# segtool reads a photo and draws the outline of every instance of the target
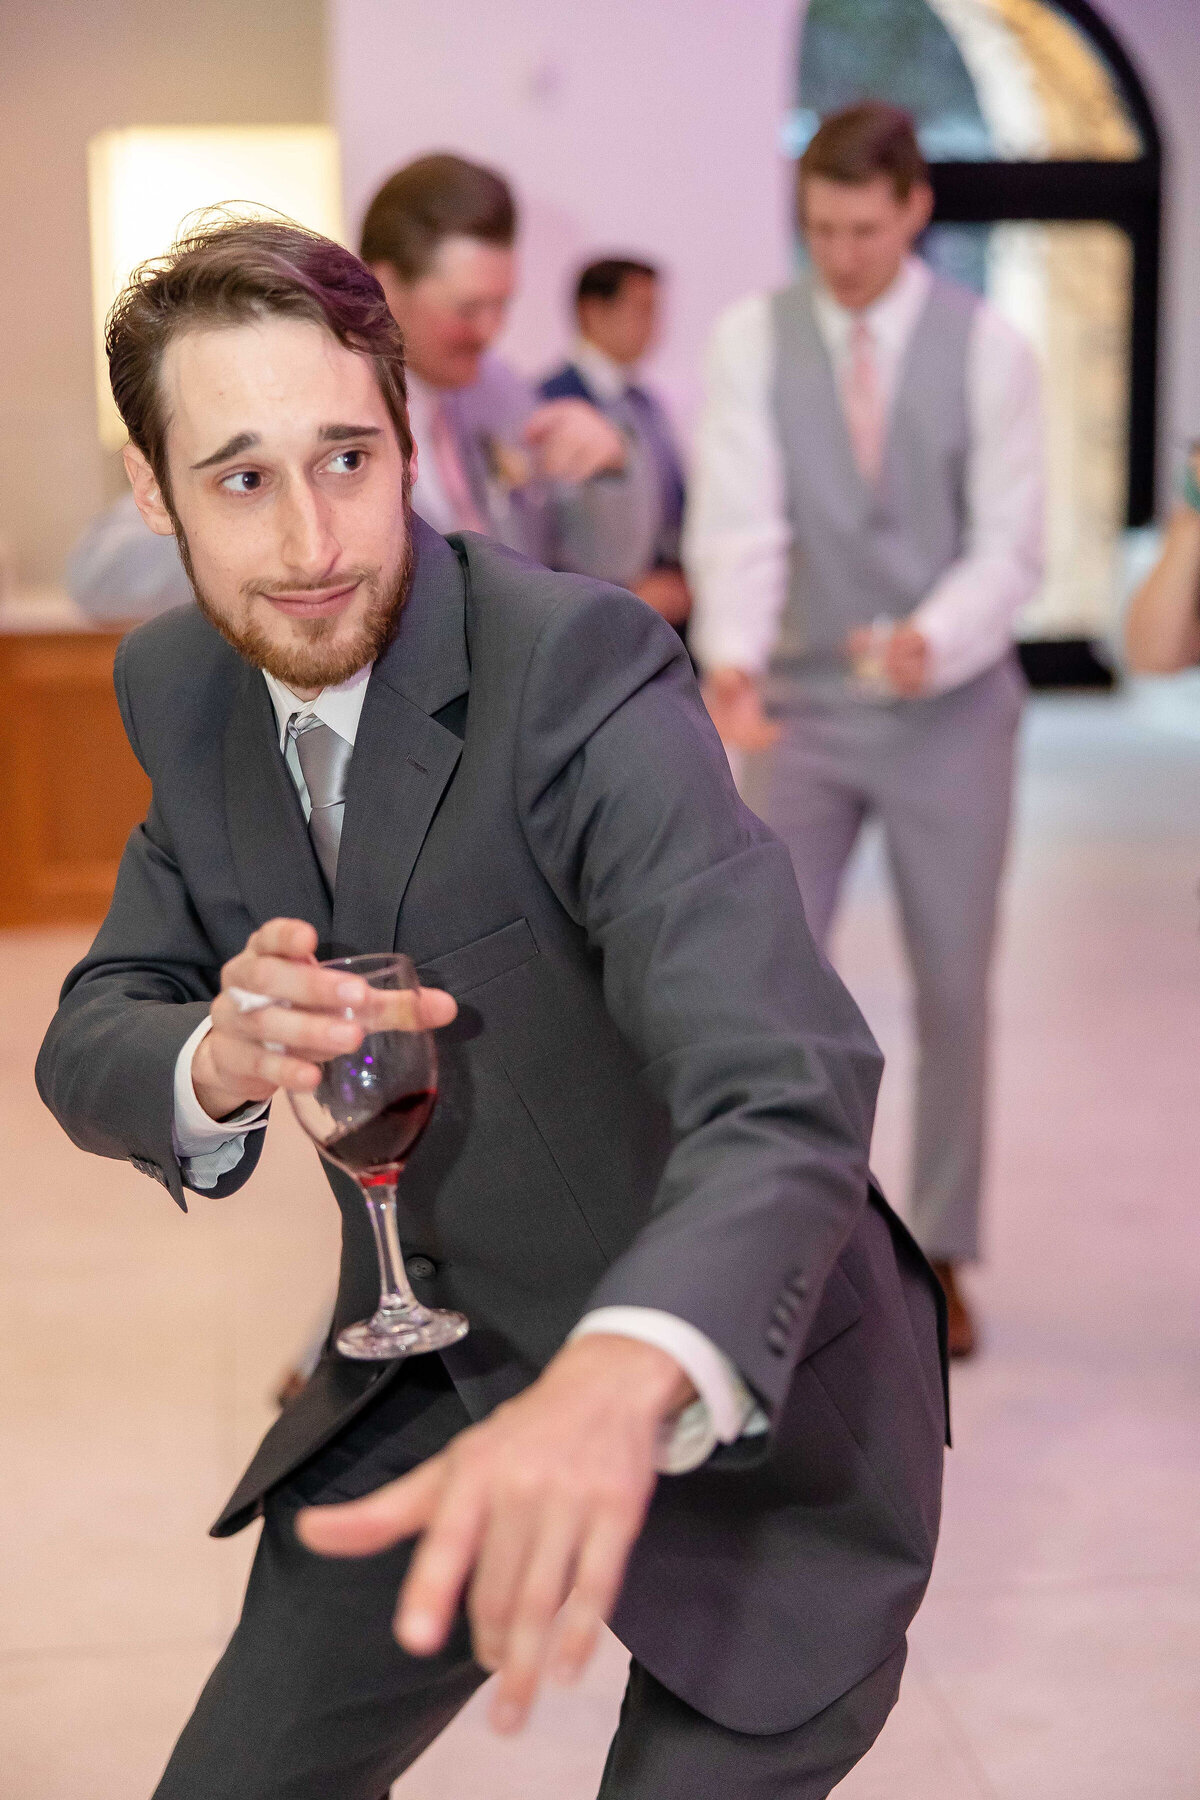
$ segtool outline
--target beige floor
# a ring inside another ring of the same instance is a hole
[[[1135,701],[1040,703],[1027,733],[1021,824],[998,995],[991,1257],[975,1283],[987,1332],[987,1354],[955,1378],[956,1431],[939,1568],[917,1625],[902,1700],[874,1751],[838,1791],[849,1800],[1195,1800],[1200,1791],[1200,1145],[1197,879],[1200,875],[1200,741],[1171,731],[1168,709]],[[29,1064],[61,975],[85,943],[81,933],[0,937],[0,1140],[4,1144],[0,1505],[0,1800],[143,1800],[235,1615],[252,1536],[217,1545],[204,1529],[270,1415],[265,1392],[322,1298],[335,1230],[306,1146],[281,1115],[251,1190],[228,1202],[197,1202],[186,1219],[131,1168],[83,1156],[65,1141],[34,1098]],[[581,1690],[549,1696],[523,1740],[497,1744],[473,1705],[395,1789],[398,1800],[589,1800],[618,1704],[623,1658],[611,1640]],[[890,1190],[903,1190],[906,992],[875,850],[868,846],[854,881],[840,939],[839,960],[891,1056],[875,1160]]]

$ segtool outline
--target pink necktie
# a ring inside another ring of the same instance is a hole
[[[869,326],[860,318],[853,325],[850,338],[851,360],[844,388],[844,409],[855,460],[861,475],[868,484],[874,485],[879,477],[884,446],[885,422],[883,399],[872,334]]]
[[[486,534],[488,529],[481,516],[470,489],[455,439],[453,428],[443,403],[439,401],[433,408],[431,421],[432,449],[441,487],[452,515],[452,528],[456,530],[471,530]]]

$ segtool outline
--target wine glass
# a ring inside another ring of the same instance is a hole
[[[406,1272],[397,1229],[396,1188],[398,1177],[429,1122],[437,1096],[436,1054],[431,1034],[417,1024],[418,979],[410,959],[396,953],[335,958],[322,967],[355,975],[367,984],[367,995],[358,1005],[338,1007],[338,1016],[359,1023],[365,1034],[359,1049],[325,1061],[316,1090],[288,1093],[297,1119],[325,1157],[355,1179],[367,1207],[379,1261],[381,1298],[373,1317],[348,1326],[337,1337],[337,1348],[345,1357],[363,1361],[390,1360],[441,1349],[462,1339],[470,1325],[461,1313],[425,1307],[414,1296]]]

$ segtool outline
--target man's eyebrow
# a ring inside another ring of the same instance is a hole
[[[221,463],[256,445],[261,441],[257,433],[244,432],[234,436],[211,455],[191,466],[192,471],[199,471]]]
[[[260,436],[256,433],[244,432],[234,436],[211,455],[190,466],[194,473],[220,464],[243,453],[261,442]],[[367,425],[343,423],[333,423],[323,427],[318,434],[320,441],[334,443],[383,435],[381,428]]]
[[[320,440],[324,442],[341,442],[357,438],[383,435],[381,428],[365,425],[335,423],[324,426],[319,433]]]

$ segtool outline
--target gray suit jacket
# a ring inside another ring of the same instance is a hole
[[[444,1361],[475,1418],[529,1383],[587,1309],[612,1302],[660,1307],[693,1322],[742,1370],[771,1419],[770,1435],[726,1448],[695,1475],[661,1479],[614,1622],[635,1655],[676,1694],[731,1728],[767,1733],[797,1726],[879,1664],[900,1641],[927,1582],[937,1529],[945,1413],[936,1284],[908,1235],[870,1184],[866,1159],[881,1058],[853,1002],[811,944],[786,850],[739,801],[677,637],[642,602],[588,580],[551,574],[477,536],[445,541],[417,521],[417,578],[394,641],[372,672],[350,773],[336,895],[331,909],[281,753],[265,684],[192,608],[151,621],[124,640],[115,675],[129,740],[153,780],[152,810],[127,847],[111,909],[90,953],[69,977],[37,1067],[41,1094],[82,1148],[132,1161],[185,1201],[171,1136],[173,1063],[250,930],[275,914],[311,919],[326,944],[361,951],[396,945],[460,1000],[459,1020],[441,1036],[441,1101],[400,1189],[404,1246],[435,1265],[417,1291],[469,1314],[473,1331]],[[268,1435],[214,1530],[234,1531],[257,1514],[265,1494],[405,1372],[324,1356],[310,1385]],[[344,1218],[337,1327],[371,1309],[378,1290],[365,1210],[351,1181],[325,1169]],[[252,1174],[260,1133],[217,1192],[233,1191]]]

